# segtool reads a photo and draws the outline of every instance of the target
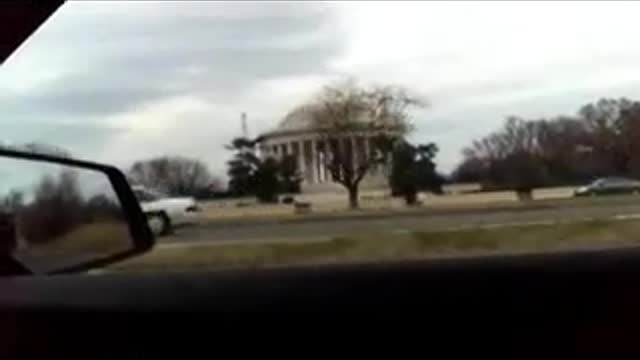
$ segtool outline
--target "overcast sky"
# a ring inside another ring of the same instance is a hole
[[[73,1],[66,4],[0,68],[0,104],[3,141],[18,142],[42,141],[67,148],[77,156],[127,167],[132,161],[157,155],[176,154],[201,158],[218,174],[223,174],[229,153],[222,146],[240,132],[240,112],[247,112],[252,135],[276,125],[288,111],[317,92],[323,84],[347,75],[369,82],[407,86],[430,101],[430,108],[414,113],[415,141],[434,141],[439,144],[438,167],[449,172],[460,159],[460,150],[472,140],[500,126],[506,116],[514,114],[529,118],[575,113],[579,106],[603,96],[640,98],[640,29],[637,25],[640,2],[486,2],[356,2],[352,3],[184,2]]]

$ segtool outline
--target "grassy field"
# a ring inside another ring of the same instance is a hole
[[[500,253],[524,253],[595,247],[610,247],[640,244],[640,220],[611,220],[549,225],[525,225],[452,231],[428,232],[410,232],[388,236],[370,234],[313,241],[222,243],[202,243],[190,245],[169,247],[158,247],[149,254],[112,266],[110,271],[172,271],[209,270],[225,268],[258,268],[283,265],[370,261],[394,261],[406,259],[482,255]]]
[[[540,209],[562,208],[569,207],[573,208],[597,206],[625,206],[640,203],[640,197],[636,195],[618,195],[595,197],[584,197],[578,198],[566,196],[567,188],[540,189],[541,194],[536,195],[533,201],[518,201],[513,193],[513,198],[500,196],[496,193],[466,194],[438,196],[430,195],[430,199],[421,207],[408,207],[404,205],[401,199],[392,199],[399,203],[393,206],[366,206],[364,200],[362,208],[356,211],[348,210],[344,207],[328,208],[319,208],[315,207],[312,213],[303,215],[295,214],[291,205],[278,204],[270,205],[261,204],[239,208],[234,208],[231,202],[227,202],[226,207],[218,206],[213,209],[211,204],[205,204],[204,211],[201,215],[200,222],[207,223],[227,223],[259,221],[293,222],[306,221],[313,219],[328,219],[348,217],[391,216],[403,216],[409,214],[417,214],[424,215],[457,213],[461,212],[482,210],[503,211],[514,211]]]
[[[125,251],[130,249],[132,245],[128,227],[125,223],[109,222],[98,222],[90,224],[83,224],[64,235],[42,244],[30,244],[14,253],[15,257],[31,270],[37,273],[44,273],[87,261],[94,260]]]
[[[43,244],[30,244],[27,248],[22,250],[33,255],[42,255],[44,256],[57,254],[70,255],[88,253],[112,253],[129,249],[132,241],[127,224],[118,222],[97,222],[90,224],[83,224],[64,235],[49,241]]]
[[[204,211],[202,215],[204,220],[221,220],[243,218],[286,217],[295,216],[292,205],[272,204],[256,204],[255,199],[248,198],[244,199],[206,201],[202,204]],[[421,199],[424,203],[424,208],[431,209],[466,207],[476,207],[491,206],[497,204],[518,204],[515,192],[511,191],[496,191],[494,192],[470,193],[455,193],[439,196],[431,194],[421,194]],[[310,202],[313,208],[313,212],[317,214],[344,213],[348,206],[346,193],[325,193],[323,194],[304,194],[296,195],[297,200]],[[361,199],[360,204],[363,211],[379,211],[383,210],[402,211],[406,209],[403,200],[399,198],[391,198],[383,191],[375,190],[361,192]],[[533,195],[535,200],[545,200],[566,199],[572,196],[573,187],[558,187],[535,190]],[[249,205],[242,207],[235,206],[239,203],[245,203]]]

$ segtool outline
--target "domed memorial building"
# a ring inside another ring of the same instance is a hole
[[[325,134],[315,124],[313,115],[318,105],[306,105],[297,108],[287,114],[283,120],[272,130],[262,134],[259,150],[262,158],[271,157],[280,158],[284,155],[292,155],[296,157],[299,170],[303,179],[301,186],[303,193],[330,191],[341,191],[345,189],[339,184],[334,182],[326,164],[332,155]],[[337,135],[343,145],[356,150],[347,152],[351,154],[355,169],[359,163],[365,159],[358,159],[371,153],[373,146],[372,138],[379,133],[372,130],[359,130]],[[379,164],[371,167],[361,182],[361,189],[383,189],[388,187],[385,166]]]

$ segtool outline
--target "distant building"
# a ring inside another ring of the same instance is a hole
[[[262,140],[259,150],[261,158],[270,157],[280,158],[284,155],[294,155],[298,161],[298,167],[303,177],[302,192],[314,192],[342,190],[342,185],[333,182],[331,175],[326,166],[325,160],[330,156],[329,149],[321,137],[312,127],[311,106],[297,108],[291,112],[272,130],[261,134]],[[355,148],[353,160],[357,167],[358,161],[358,154],[369,154],[372,147],[372,137],[376,134],[366,131],[344,138],[345,146],[351,146]],[[379,189],[389,187],[383,166],[379,165],[371,169],[362,181],[361,185],[363,189],[374,188]]]

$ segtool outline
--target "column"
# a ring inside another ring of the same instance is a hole
[[[303,179],[306,179],[306,166],[304,152],[304,140],[299,140],[297,143],[297,149],[298,169],[299,173],[302,175]]]
[[[318,139],[317,144],[318,147],[322,147],[322,151],[317,151],[318,171],[318,181],[321,183],[325,181],[325,169],[326,145],[324,141],[323,140],[319,140]]]
[[[311,149],[310,153],[311,163],[311,184],[315,184],[319,183],[318,160],[317,147],[317,143],[316,139],[312,139],[310,140],[311,144]]]
[[[301,153],[302,159],[304,166],[304,181],[308,184],[312,184],[312,178],[311,149],[312,145],[308,139],[303,139],[301,143]]]
[[[336,155],[341,163],[344,159],[344,158],[346,151],[345,147],[347,138],[340,137],[336,137],[335,142],[335,147],[332,143],[329,149],[335,149],[336,153]],[[344,166],[340,166],[335,169],[335,171],[338,177],[343,177],[343,172]]]
[[[323,159],[322,166],[323,180],[326,182],[331,182],[332,178],[327,166],[327,162],[332,160],[331,159],[332,155],[331,152],[331,148],[329,144],[329,141],[323,141],[324,147]]]
[[[373,156],[372,152],[373,148],[371,145],[371,140],[370,136],[365,136],[365,150],[367,154],[367,159],[371,159]],[[373,175],[377,173],[378,165],[374,163],[375,164],[372,164],[369,171],[371,175]]]
[[[313,158],[313,147],[314,145],[313,140],[308,139],[304,141],[304,146],[305,166],[307,174],[307,182],[311,184],[315,182],[315,178]]]

